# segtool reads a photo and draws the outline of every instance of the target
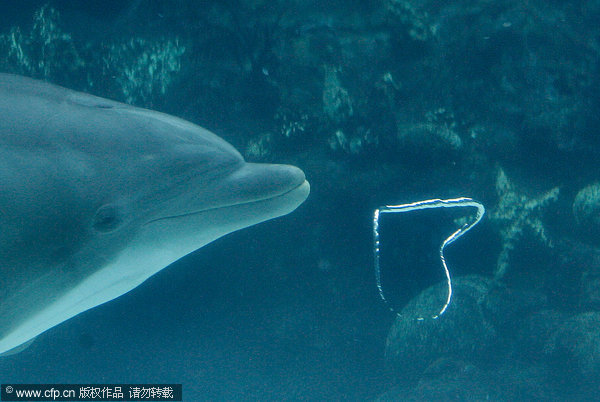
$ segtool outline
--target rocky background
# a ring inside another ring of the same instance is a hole
[[[180,116],[215,131],[242,151],[248,160],[291,163],[303,168],[313,187],[307,204],[289,217],[241,232],[204,249],[172,269],[184,280],[167,273],[157,275],[164,282],[146,285],[147,291],[162,292],[197,310],[165,319],[167,325],[186,320],[205,320],[198,337],[223,336],[228,341],[222,352],[244,358],[222,358],[232,366],[198,374],[155,374],[152,361],[139,371],[135,381],[180,382],[199,395],[321,399],[328,398],[396,400],[587,400],[597,393],[600,364],[600,126],[600,2],[594,0],[550,1],[492,1],[330,0],[231,0],[27,1],[0,4],[0,70],[43,79],[75,89]],[[436,253],[442,239],[454,230],[461,213],[419,214],[416,218],[392,219],[382,230],[382,273],[387,292],[403,316],[396,318],[378,298],[372,267],[371,213],[378,205],[457,196],[475,197],[488,208],[484,222],[448,250],[447,257],[456,280],[453,304],[441,319],[417,321],[413,317],[436,309],[446,292]],[[80,328],[77,351],[100,354],[100,336]],[[202,351],[195,351],[185,365],[205,364]],[[84,370],[82,376],[80,382],[102,382]],[[24,373],[21,382],[48,382]],[[203,299],[185,295],[202,292]]]

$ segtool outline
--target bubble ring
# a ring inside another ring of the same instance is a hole
[[[450,304],[452,297],[452,281],[450,272],[448,268],[444,254],[444,249],[467,232],[481,220],[485,213],[485,209],[482,204],[470,198],[463,197],[451,199],[434,199],[414,202],[407,204],[381,206],[374,211],[373,226],[373,245],[376,283],[381,299],[387,304],[388,302],[384,294],[381,282],[380,257],[379,223],[380,215],[386,213],[399,213],[408,212],[416,210],[441,208],[464,207],[473,207],[478,210],[473,220],[463,225],[443,241],[439,249],[440,258],[446,275],[448,292],[446,301],[438,314],[432,316],[433,320],[439,318],[447,309]],[[425,318],[419,317],[418,320],[422,320]],[[395,311],[391,307],[390,310]]]

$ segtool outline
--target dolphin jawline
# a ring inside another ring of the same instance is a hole
[[[242,205],[250,205],[261,202],[269,200],[273,200],[284,197],[292,193],[302,189],[310,184],[306,179],[302,183],[290,189],[279,194],[269,196],[248,201],[241,202],[237,203],[232,203],[220,206],[203,209],[196,211],[183,214],[167,216],[156,218],[151,220],[147,222],[142,226],[144,226],[160,221],[174,219],[191,216],[203,213],[210,211],[214,211]]]

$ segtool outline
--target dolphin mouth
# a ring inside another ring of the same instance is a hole
[[[220,205],[218,206],[201,209],[191,212],[181,214],[159,217],[151,220],[145,223],[144,226],[160,221],[175,219],[192,216],[211,211],[216,211],[216,210],[229,208],[237,206],[257,204],[262,202],[280,199],[294,195],[294,193],[299,193],[306,192],[306,194],[301,197],[302,199],[298,201],[296,207],[300,205],[307,198],[310,191],[310,184],[305,178],[301,183],[282,191],[283,192],[268,195],[240,202]]]

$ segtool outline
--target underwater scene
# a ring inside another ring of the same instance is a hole
[[[182,400],[521,401],[594,401],[600,391],[600,1],[316,0],[23,0],[0,3],[0,382],[6,399],[6,384],[182,384]]]

